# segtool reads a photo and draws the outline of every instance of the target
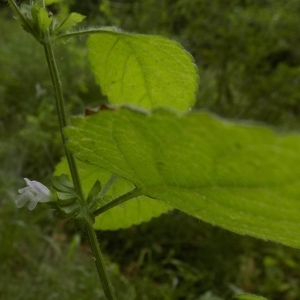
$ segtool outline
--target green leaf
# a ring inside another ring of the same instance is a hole
[[[65,32],[75,25],[83,20],[83,19],[87,17],[78,13],[71,13],[55,30],[54,32],[57,34],[57,33],[61,33]]]
[[[63,192],[69,192],[74,191],[74,184],[70,181],[68,176],[66,174],[62,174],[59,176],[54,176],[52,179],[52,184],[56,191],[57,190]]]
[[[48,13],[45,8],[41,8],[38,12],[38,22],[40,31],[42,32],[47,29],[50,25],[52,21],[52,20],[48,15]]]
[[[101,87],[103,95],[107,95],[109,102],[113,104],[129,104],[148,109],[160,106],[164,106],[180,110],[187,111],[195,102],[195,95],[197,88],[197,83],[198,79],[196,67],[190,54],[185,51],[179,44],[163,37],[146,35],[121,33],[103,29],[103,33],[91,36],[88,40],[87,45],[89,49],[88,57],[91,63],[92,69],[95,73],[97,82]]]
[[[122,228],[127,228],[135,224],[139,224],[151,220],[151,218],[156,217],[166,212],[171,209],[167,204],[143,196],[135,198],[121,206],[118,206],[98,216],[94,225],[95,229],[108,230],[116,230]],[[80,161],[77,161],[80,176],[85,194],[92,190],[95,181],[99,180],[103,186],[110,178],[112,174],[95,166],[90,165]],[[122,178],[118,178],[114,185],[107,191],[106,195],[102,201],[98,203],[100,207],[111,201],[117,197],[133,189],[135,185]],[[66,159],[63,159],[56,167],[54,175],[66,174],[70,174]]]
[[[40,33],[47,29],[50,25],[53,19],[49,18],[47,10],[43,7],[43,3],[41,2],[37,2],[31,6],[31,15],[35,25],[38,29],[39,33]]]
[[[66,200],[74,200],[78,198],[78,195],[74,192],[56,192],[58,198],[63,201]],[[69,201],[64,202],[67,204],[74,202],[73,201],[69,202]]]
[[[171,206],[203,220],[241,234],[246,234],[260,238],[272,240],[300,248],[300,167],[300,135],[280,135],[267,128],[227,122],[220,120],[205,113],[191,113],[181,117],[162,109],[149,114],[124,108],[113,111],[104,111],[86,118],[73,119],[75,127],[67,128],[66,133],[71,141],[67,146],[79,159],[119,175],[131,182],[146,196],[165,202]]]
[[[266,300],[266,298],[259,296],[248,294],[242,294],[234,297],[236,298],[234,299],[243,300]]]
[[[61,206],[60,209],[63,212],[67,215],[69,216],[74,214],[75,213],[79,211],[80,207],[78,203],[73,203],[73,204],[65,206]]]
[[[97,197],[100,194],[101,190],[101,183],[97,180],[94,185],[90,191],[88,195],[87,202],[89,204],[91,204]]]

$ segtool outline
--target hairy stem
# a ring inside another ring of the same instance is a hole
[[[44,47],[46,56],[48,64],[53,85],[56,102],[57,111],[62,139],[65,147],[67,140],[64,134],[63,130],[67,125],[67,120],[64,105],[64,101],[61,83],[52,47],[50,36],[48,31],[45,32]],[[85,226],[91,248],[95,261],[98,273],[106,296],[107,300],[114,300],[116,299],[105,267],[101,251],[96,238],[95,232],[92,226],[87,222]],[[72,177],[75,188],[78,195],[79,195],[82,206],[84,205],[85,200],[77,167],[76,162],[74,156],[65,148],[66,154]]]
[[[43,39],[41,42],[43,45],[52,81],[56,103],[57,112],[62,139],[65,150],[75,189],[78,195],[81,206],[85,207],[85,199],[75,159],[73,155],[68,150],[65,145],[67,141],[63,130],[67,125],[67,119],[64,104],[64,100],[61,82],[58,71],[52,46],[52,42],[48,28],[43,35]],[[86,222],[85,226],[91,248],[95,261],[97,269],[107,300],[116,300],[105,266],[101,251],[92,225]],[[34,37],[36,33],[32,29],[14,1],[15,0],[8,0],[8,2],[21,21],[22,25],[26,27],[30,32]],[[115,176],[110,180],[113,182],[116,178]],[[46,3],[43,1],[44,7]],[[108,184],[107,190],[109,188]]]
[[[85,228],[88,236],[91,249],[95,262],[99,276],[101,280],[104,291],[107,298],[107,300],[116,300],[108,275],[107,271],[106,270],[104,260],[96,237],[95,232],[92,226],[88,223],[87,223]]]
[[[59,125],[64,147],[67,141],[67,140],[64,134],[63,130],[67,125],[67,121],[64,104],[64,100],[63,96],[62,87],[54,55],[50,38],[48,32],[45,32],[44,48],[46,56],[51,77],[53,85],[56,102],[57,113],[59,121]],[[82,189],[77,167],[76,162],[74,156],[65,148],[66,156],[70,168],[71,174],[77,194],[79,195],[82,206],[84,203],[84,194]]]

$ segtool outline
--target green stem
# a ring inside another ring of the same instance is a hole
[[[60,129],[64,146],[65,146],[67,140],[64,134],[63,130],[67,125],[67,120],[64,105],[64,101],[61,82],[59,76],[53,51],[50,37],[48,31],[46,31],[44,41],[44,47],[50,73],[53,85],[55,95],[57,111],[59,122]],[[98,273],[107,299],[110,300],[114,300],[116,299],[105,267],[101,251],[97,241],[95,233],[93,227],[87,222],[85,226],[93,255],[95,257],[95,261]],[[81,204],[83,207],[85,200],[77,167],[76,162],[74,156],[70,153],[66,147],[65,148],[66,154],[72,177],[73,181],[76,191],[80,198]]]
[[[139,189],[135,189],[131,191],[118,197],[112,201],[101,207],[93,212],[93,214],[95,217],[114,207],[123,203],[133,198],[140,196],[144,194],[143,190]]]
[[[107,271],[106,270],[104,261],[95,232],[92,226],[88,223],[87,223],[85,227],[89,240],[91,248],[92,253],[95,260],[95,264],[97,268],[98,273],[102,283],[105,294],[107,298],[107,300],[116,300],[108,275]]]
[[[53,85],[56,102],[56,105],[59,122],[60,131],[65,149],[66,155],[70,169],[72,177],[76,191],[80,198],[81,204],[84,205],[84,194],[82,188],[76,163],[74,156],[71,154],[65,146],[67,140],[64,134],[63,129],[68,125],[65,111],[63,94],[62,87],[53,51],[51,42],[48,31],[46,31],[45,34],[44,44],[44,48],[46,56],[51,77]]]
[[[66,147],[67,138],[65,137],[63,129],[68,125],[65,111],[62,87],[52,46],[52,41],[48,30],[45,30],[42,42],[43,45],[50,73],[54,90],[55,98],[60,130],[68,162],[76,192],[77,192],[81,206],[85,207],[85,199],[76,163],[74,156],[70,153]],[[105,266],[101,251],[93,228],[87,221],[85,226],[92,251],[98,272],[107,300],[116,300]],[[17,14],[24,26],[28,28],[35,37],[35,32],[31,30],[30,26],[13,0],[8,0],[8,2],[12,8]],[[117,178],[113,177],[112,182]],[[46,3],[43,1],[44,7]]]

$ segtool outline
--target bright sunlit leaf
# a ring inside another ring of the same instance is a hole
[[[197,87],[198,76],[196,67],[190,54],[185,51],[178,43],[159,36],[155,36],[123,33],[114,31],[103,29],[103,33],[91,36],[88,40],[87,45],[89,49],[88,57],[91,63],[92,69],[95,73],[96,79],[101,88],[103,95],[107,95],[109,102],[113,104],[128,104],[148,109],[161,106],[187,111],[195,102],[195,95]]]
[[[299,217],[300,207],[300,168],[296,167],[300,165],[300,135],[278,135],[267,128],[226,122],[213,117],[205,113],[191,113],[182,117],[165,110],[157,110],[150,114],[124,108],[113,111],[103,111],[89,117],[74,119],[75,127],[68,127],[66,132],[71,141],[68,146],[78,159],[116,174],[133,183],[145,196],[162,201],[182,211],[208,222],[238,233],[251,235],[259,238],[272,240],[296,247],[300,247],[300,221]]]

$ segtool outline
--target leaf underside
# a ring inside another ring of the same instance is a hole
[[[166,110],[160,109],[149,114],[124,108],[113,111],[103,111],[87,118],[74,119],[74,127],[67,128],[66,132],[71,141],[67,146],[81,160],[116,174],[133,183],[144,195],[164,202],[171,206],[200,219],[238,233],[275,241],[296,247],[300,246],[299,232],[300,228],[300,191],[299,187],[300,179],[300,139],[298,135],[277,135],[267,128],[226,122],[215,118],[205,113],[191,113],[181,117]]]
[[[197,70],[192,57],[178,43],[169,40],[163,37],[137,34],[130,34],[103,30],[103,33],[91,36],[88,40],[87,45],[89,49],[88,58],[90,60],[92,69],[95,72],[96,80],[101,87],[102,93],[107,96],[110,104],[128,104],[147,109],[164,106],[181,111],[187,111],[195,102],[195,95],[197,88],[198,77]]]

